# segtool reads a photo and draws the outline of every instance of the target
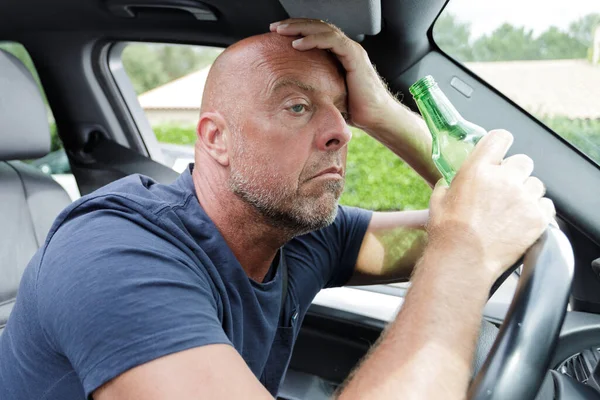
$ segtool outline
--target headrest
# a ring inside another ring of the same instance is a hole
[[[50,151],[50,136],[46,105],[44,103],[36,82],[28,70],[16,57],[0,49],[0,161],[40,158]]]

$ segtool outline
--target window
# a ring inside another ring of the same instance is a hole
[[[181,173],[193,159],[193,145],[196,139],[195,129],[197,124],[203,89],[209,68],[222,49],[213,47],[150,43],[127,43],[121,54],[123,67],[130,80],[140,105],[157,141],[162,154],[164,163]]]
[[[594,161],[600,165],[600,98],[597,94],[600,87],[600,9],[597,0],[572,0],[567,3],[541,0],[508,0],[504,2],[451,0],[433,28],[433,36],[440,49],[463,64],[572,144]]]
[[[53,179],[63,186],[73,201],[80,197],[79,190],[74,177],[71,173],[69,161],[57,132],[56,126],[53,115],[48,104],[45,94],[38,75],[32,60],[24,46],[19,43],[13,42],[0,42],[0,49],[9,52],[21,61],[29,70],[38,84],[41,93],[47,108],[48,117],[48,121],[51,137],[51,148],[49,154],[37,160],[21,160],[39,169],[43,172],[52,176]]]

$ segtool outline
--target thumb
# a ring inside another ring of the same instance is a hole
[[[433,190],[432,194],[430,198],[430,204],[434,204],[439,202],[442,201],[446,194],[449,188],[444,178],[440,178],[437,182]]]

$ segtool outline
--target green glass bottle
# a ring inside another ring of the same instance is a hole
[[[471,152],[479,140],[487,133],[485,129],[464,119],[441,90],[433,78],[429,75],[415,82],[409,89],[432,135],[432,160],[449,185],[461,165]]]

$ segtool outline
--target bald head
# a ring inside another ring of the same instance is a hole
[[[221,54],[212,66],[206,81],[197,132],[196,159],[195,179],[214,194],[215,204],[229,214],[238,209],[255,219],[260,215],[268,225],[284,231],[289,237],[325,226],[334,220],[337,209],[337,201],[343,189],[343,172],[348,142],[351,136],[346,120],[347,110],[347,96],[344,76],[337,58],[330,53],[319,49],[300,51],[291,46],[295,38],[268,33],[243,40],[231,46]]]
[[[285,72],[292,72],[294,64],[297,68],[311,68],[311,63],[329,64],[342,75],[342,69],[335,57],[326,51],[317,49],[301,52],[292,47],[292,42],[297,37],[287,37],[272,32],[246,38],[230,46],[220,54],[213,64],[206,80],[202,101],[201,112],[210,111],[218,111],[233,116],[241,111],[239,106],[244,100],[252,101],[256,99],[257,82],[265,82],[273,76],[278,66],[282,66],[283,62],[288,63],[290,67],[284,67]],[[268,90],[264,86],[262,90]]]

